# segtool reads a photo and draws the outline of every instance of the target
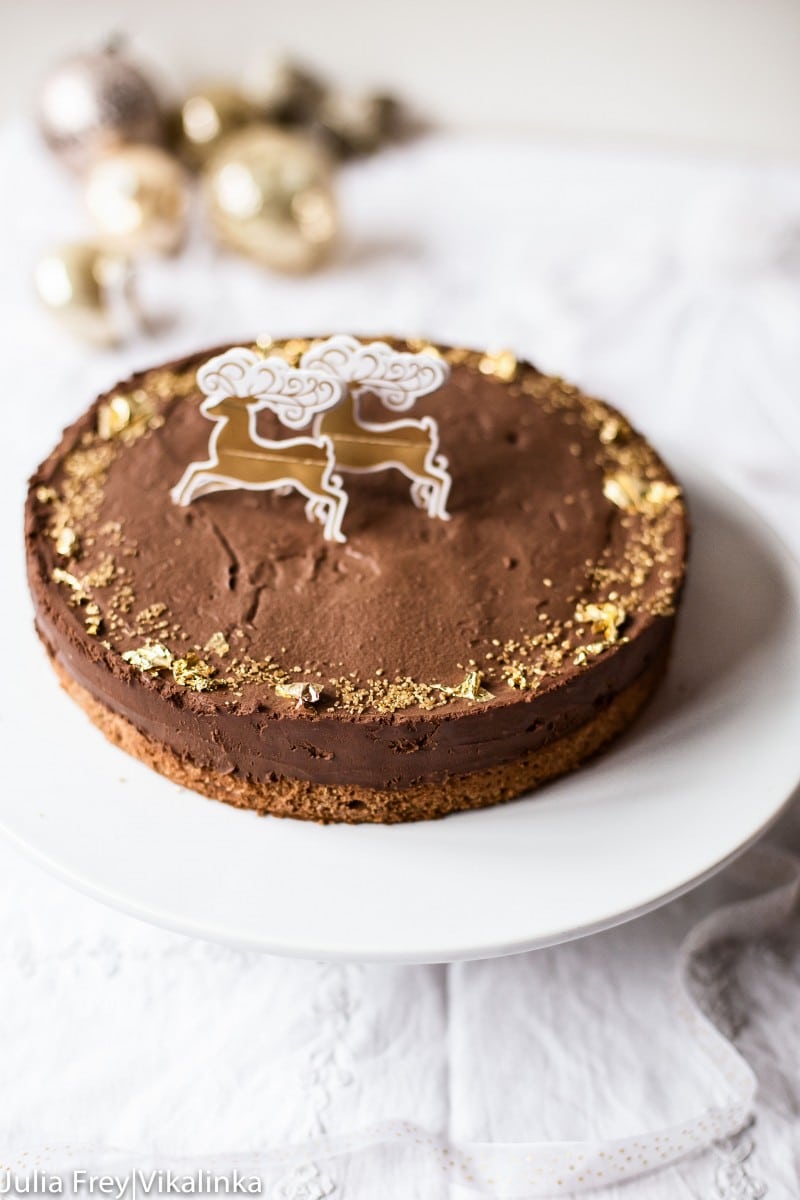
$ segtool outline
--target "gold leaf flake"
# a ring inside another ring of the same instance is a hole
[[[108,440],[119,435],[129,424],[132,418],[132,410],[128,398],[123,396],[115,396],[101,406],[98,411],[97,432],[101,439]]]
[[[627,614],[623,606],[610,600],[596,603],[592,602],[580,604],[575,609],[574,619],[581,624],[590,624],[593,633],[602,635],[605,644],[613,644],[618,640],[620,627],[624,624]],[[589,645],[583,648],[590,651]]]
[[[151,642],[142,647],[124,652],[121,657],[132,666],[143,672],[157,672],[170,669],[173,663],[173,656],[170,650],[160,642]]]
[[[472,670],[467,672],[464,680],[452,693],[455,697],[484,702],[493,698],[493,694],[482,687],[483,675],[479,670]]]
[[[680,488],[676,485],[667,483],[663,481],[655,481],[650,484],[647,490],[646,497],[647,503],[658,509],[665,507],[680,495]]]
[[[205,652],[210,653],[214,653],[220,657],[224,657],[228,655],[230,651],[230,646],[222,631],[216,631],[211,636],[206,643],[204,647]]]
[[[57,567],[51,571],[51,577],[54,582],[62,584],[79,593],[83,591],[81,583],[74,575],[61,568]]]
[[[503,350],[496,352],[487,353],[479,360],[478,369],[482,374],[495,377],[505,382],[512,382],[516,375],[518,366],[517,357],[509,350]]]
[[[443,358],[442,351],[436,346],[424,339],[418,338],[408,338],[407,343],[410,351],[417,353],[423,353],[438,358]]]
[[[298,708],[314,705],[318,702],[321,696],[321,691],[315,684],[304,681],[298,681],[287,684],[280,682],[275,685],[275,691],[277,696],[288,699],[294,699]]]
[[[604,478],[603,491],[605,498],[618,507],[625,510],[638,511],[646,491],[646,483],[624,471],[619,471],[612,475]]]
[[[660,481],[648,481],[624,471],[619,471],[604,478],[603,493],[605,498],[623,510],[649,515],[654,515],[680,495],[680,489],[675,485]]]
[[[467,672],[463,681],[455,687],[451,687],[444,685],[432,685],[443,692],[448,697],[465,699],[483,702],[494,698],[492,693],[482,687],[483,675],[480,670],[474,669]]]
[[[573,659],[574,665],[582,665],[586,663],[589,657],[596,657],[603,653],[607,648],[609,643],[605,641],[596,642],[590,643],[578,649]]]
[[[99,407],[97,421],[97,435],[103,441],[120,440],[129,445],[149,429],[156,428],[163,423],[163,417],[155,412],[155,400],[146,391],[140,389],[125,395],[116,395]]]
[[[616,417],[610,417],[603,421],[599,431],[599,439],[602,444],[608,445],[617,440],[625,427],[620,419]]]
[[[183,657],[171,660],[171,670],[175,682],[191,690],[200,692],[210,690],[214,685],[213,679],[214,669],[211,665],[203,660],[195,653],[190,651]]]
[[[56,552],[63,557],[73,557],[77,553],[79,542],[76,532],[70,526],[64,526],[57,535],[56,542]]]

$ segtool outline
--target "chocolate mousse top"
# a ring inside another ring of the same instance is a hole
[[[169,494],[189,463],[207,456],[210,424],[201,412],[195,371],[213,351],[138,374],[104,396],[69,431],[32,480],[27,527],[31,576],[40,619],[116,675],[138,677],[192,711],[293,712],[304,683],[318,690],[317,710],[354,720],[502,705],[558,687],[617,654],[650,626],[673,613],[683,576],[687,525],[680,490],[661,459],[613,408],[505,353],[499,355],[395,341],[393,345],[440,354],[452,365],[448,383],[416,403],[412,416],[434,416],[453,480],[448,521],[430,518],[409,500],[409,481],[396,469],[347,476],[346,544],[324,541],[321,527],[306,520],[302,495],[230,490],[204,496],[182,508]],[[312,340],[295,339],[255,346],[296,363]],[[270,412],[260,412],[257,431],[268,439],[288,436]],[[364,417],[386,422],[387,412],[373,396],[364,397]]]

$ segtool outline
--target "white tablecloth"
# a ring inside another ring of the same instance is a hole
[[[190,349],[252,334],[340,330],[419,333],[464,344],[508,346],[618,402],[653,439],[692,444],[772,521],[795,551],[800,551],[800,402],[800,169],[719,164],[659,154],[506,140],[430,139],[349,168],[340,181],[345,235],[338,260],[308,280],[283,280],[220,253],[197,231],[183,257],[144,270],[143,294],[170,322],[162,336],[91,354],[51,326],[33,299],[29,277],[38,250],[85,229],[78,192],[38,148],[30,129],[13,125],[0,135],[2,272],[0,290],[6,422],[16,468],[29,468],[92,395],[128,370]],[[0,1166],[65,1159],[89,1169],[119,1160],[191,1163],[203,1168],[309,1137],[335,1137],[379,1121],[403,1119],[451,1141],[527,1142],[627,1138],[647,1129],[679,1123],[717,1101],[719,1081],[675,1011],[671,983],[679,941],[699,919],[742,892],[732,871],[644,919],[573,944],[499,961],[420,968],[313,964],[239,953],[148,927],[69,891],[0,843]],[[759,1089],[753,1128],[679,1164],[602,1194],[651,1198],[768,1197],[789,1200],[800,1191],[800,929],[787,921],[743,946],[727,941],[692,967],[704,1002],[758,1075]],[[282,1200],[432,1198],[466,1194],[414,1138],[265,1171],[267,1191]],[[15,407],[14,380],[22,370],[38,373],[40,403],[35,413]],[[800,813],[794,808],[769,839],[800,851]],[[570,1194],[573,1176],[553,1185],[555,1195]]]

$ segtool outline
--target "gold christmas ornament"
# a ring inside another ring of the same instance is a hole
[[[113,46],[99,52],[76,54],[57,64],[46,77],[39,92],[37,110],[39,128],[49,148],[69,167],[78,172],[86,171],[101,155],[127,143],[159,143],[163,136],[163,117],[156,92],[144,74]]]
[[[373,153],[384,143],[396,136],[400,118],[400,107],[397,101],[390,96],[381,94],[355,95],[340,93],[330,93],[321,101],[317,114],[317,119],[320,130],[334,152],[341,157]]]
[[[238,89],[222,84],[212,84],[194,90],[185,98],[177,116],[175,148],[180,157],[191,167],[201,167],[216,149],[224,137],[256,120],[256,111],[252,103]]]
[[[327,154],[312,141],[299,135],[256,125],[229,136],[209,162],[205,175],[205,195],[215,230],[224,243],[275,270],[291,273],[307,272],[320,264],[331,251],[337,229],[337,217]]]
[[[247,75],[248,91],[264,119],[272,123],[287,124],[307,124],[313,119],[326,89],[319,78],[298,64],[287,60],[272,59],[259,62]]]
[[[133,252],[149,251],[170,254],[179,248],[185,236],[188,198],[185,174],[179,164],[162,149],[151,146],[128,146],[116,151],[97,162],[88,175],[86,187],[87,206],[100,232],[118,248]]]
[[[140,322],[131,265],[128,259],[94,242],[75,242],[58,247],[43,256],[35,267],[34,280],[39,298],[48,311],[73,335],[99,345],[109,345],[120,341],[133,325]]]

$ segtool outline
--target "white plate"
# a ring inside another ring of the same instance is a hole
[[[729,489],[696,472],[684,472],[695,528],[690,578],[673,663],[665,685],[643,718],[611,751],[588,767],[529,798],[491,809],[408,826],[318,826],[239,812],[178,788],[110,746],[60,690],[30,629],[21,581],[17,581],[22,617],[19,639],[4,652],[2,711],[7,772],[0,808],[0,824],[13,839],[64,880],[145,920],[233,945],[314,958],[422,962],[500,955],[563,941],[639,915],[710,875],[760,834],[780,814],[800,775],[800,574],[770,530]]]

